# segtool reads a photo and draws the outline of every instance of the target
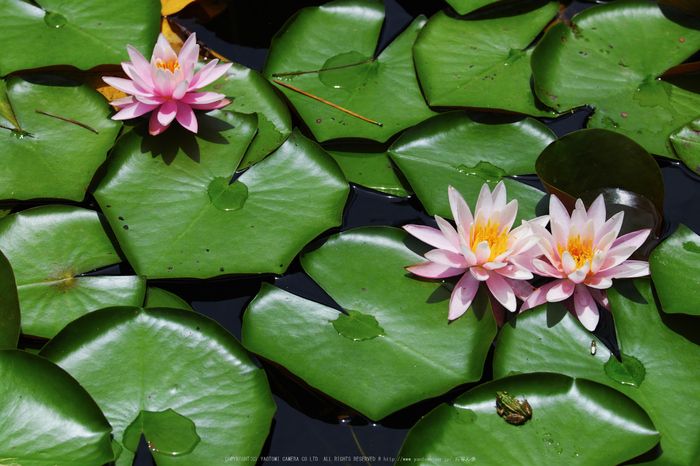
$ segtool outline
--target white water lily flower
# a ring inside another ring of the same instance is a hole
[[[540,247],[543,257],[532,262],[532,271],[541,275],[558,279],[538,289],[524,302],[521,311],[534,307],[545,302],[560,302],[573,296],[575,313],[581,323],[591,332],[600,320],[596,301],[608,309],[609,304],[604,290],[612,286],[612,278],[629,278],[649,275],[649,265],[647,261],[627,260],[630,255],[642,245],[650,233],[649,229],[632,232],[618,238],[625,212],[619,212],[606,221],[606,210],[602,194],[595,200],[587,212],[581,199],[577,200],[571,216],[558,198],[552,194],[550,202],[551,233],[539,225],[532,228],[541,236]]]
[[[531,223],[523,221],[522,225],[510,231],[517,214],[517,199],[506,204],[506,188],[501,180],[491,193],[487,184],[483,184],[477,203],[474,217],[461,193],[450,186],[448,190],[450,205],[457,229],[441,217],[435,216],[439,229],[418,225],[407,225],[402,228],[418,239],[437,248],[424,254],[429,261],[405,268],[413,274],[428,278],[442,278],[463,275],[453,290],[449,305],[448,319],[453,320],[464,314],[471,304],[481,282],[485,283],[495,299],[511,312],[516,310],[516,296],[524,299],[525,293],[520,290],[532,290],[526,282],[517,282],[534,277],[529,270],[532,260],[542,253],[535,247],[540,238],[532,233]],[[543,226],[548,222],[545,216],[531,221]]]

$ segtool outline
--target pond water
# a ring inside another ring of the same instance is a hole
[[[462,387],[436,400],[430,400],[405,409],[376,424],[347,412],[321,394],[311,392],[279,370],[266,366],[277,406],[272,429],[262,454],[267,460],[262,464],[314,462],[344,464],[367,464],[362,455],[373,465],[392,464],[410,427],[423,415],[438,404],[451,399],[477,384]],[[202,26],[186,11],[173,19],[218,53],[236,62],[260,71],[272,36],[297,9],[306,5],[319,5],[325,2],[292,2],[272,8],[269,2],[231,2],[224,14]],[[195,310],[217,320],[240,340],[242,314],[264,281],[303,297],[329,305],[338,307],[329,296],[304,273],[297,258],[282,276],[267,275],[258,277],[226,278],[203,281],[177,281],[155,280],[151,284],[172,292],[189,302]],[[408,223],[436,225],[415,197],[402,198],[385,195],[359,186],[353,186],[346,206],[341,231],[367,225],[386,225],[399,227]],[[700,234],[700,178],[677,162],[660,161],[666,192],[662,237],[669,236],[681,222]],[[380,50],[385,46],[419,13],[430,16],[445,6],[442,2],[386,0],[386,19],[380,40]],[[558,137],[584,127],[590,111],[584,109],[547,124]],[[143,440],[135,464],[140,465],[154,464]],[[609,322],[603,322],[600,338],[614,344]],[[541,186],[536,177],[522,177],[524,182]],[[573,3],[577,12],[588,5]],[[483,380],[488,380],[491,374],[485,373]],[[487,360],[486,371],[491,366]]]

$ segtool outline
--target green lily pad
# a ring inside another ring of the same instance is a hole
[[[3,33],[0,39],[0,47],[4,51],[0,59],[0,77],[16,71],[58,65],[69,65],[85,70],[103,64],[118,64],[128,58],[126,45],[130,44],[146,56],[150,56],[160,28],[160,2],[156,0],[126,0],[118,2],[107,0],[91,1],[88,8],[81,2],[67,2],[60,0],[38,0],[30,2],[23,0],[0,0],[0,29]]]
[[[413,47],[416,68],[421,85],[431,106],[494,109],[537,116],[555,116],[556,112],[548,108],[537,99],[531,89],[530,49],[525,50],[557,13],[559,2],[548,2],[538,8],[533,8],[533,2],[525,3],[520,2],[517,6],[511,5],[504,6],[508,15],[497,15],[500,11],[468,20],[453,18],[443,11],[432,17],[422,29]]]
[[[351,143],[347,144],[336,144],[324,147],[327,151],[339,165],[348,181],[366,187],[395,196],[405,197],[410,193],[410,189],[402,174],[395,169],[386,151],[386,145],[379,146],[370,144],[362,144]]]
[[[670,137],[670,141],[675,152],[685,165],[695,173],[700,174],[700,119],[696,119],[673,132]]]
[[[515,373],[549,371],[589,379],[609,386],[632,398],[647,412],[661,435],[661,464],[693,464],[700,456],[700,426],[695,420],[695,413],[700,407],[700,402],[696,395],[700,382],[700,376],[696,369],[700,360],[700,347],[667,327],[664,322],[665,318],[656,307],[650,279],[620,280],[608,292],[620,349],[623,354],[622,363],[632,372],[637,363],[626,361],[626,357],[635,358],[644,370],[644,379],[638,384],[632,385],[610,375],[605,369],[611,353],[598,342],[596,355],[592,357],[589,351],[591,336],[569,313],[552,320],[547,304],[517,316],[514,324],[504,326],[500,334],[494,358],[494,377],[498,378]]]
[[[14,269],[22,315],[22,333],[37,336],[51,338],[70,321],[91,311],[109,306],[120,305],[139,305],[143,302],[146,285],[145,277],[135,276],[79,276],[87,272],[123,261],[103,226],[104,216],[94,211],[72,206],[53,205],[33,208],[0,219],[0,248],[8,258]]]
[[[398,457],[421,464],[443,464],[445,457],[454,461],[490,464],[548,464],[615,465],[640,455],[656,445],[659,435],[649,417],[639,405],[626,396],[602,384],[551,373],[537,373],[504,378],[481,385],[458,397],[452,405],[440,405],[423,418],[410,430]],[[504,391],[522,401],[525,397],[532,408],[532,418],[521,425],[512,425],[504,421],[496,412],[496,396],[497,391]]]
[[[403,267],[422,261],[423,257],[410,249],[419,243],[402,230],[386,227],[365,227],[333,235],[319,248],[310,247],[301,255],[302,267],[350,315],[345,315],[335,309],[295,296],[265,283],[243,316],[242,341],[247,349],[284,367],[310,385],[376,421],[415,402],[440,395],[461,384],[476,381],[481,377],[485,358],[497,329],[486,293],[480,292],[470,310],[463,317],[448,324],[447,314],[450,291],[438,281],[422,280],[410,277]]]
[[[258,118],[258,131],[249,146],[238,168],[246,168],[258,162],[282,144],[291,133],[292,129],[290,112],[286,104],[273,87],[261,74],[256,71],[234,63],[224,76],[201,90],[223,93],[233,102],[225,109],[242,113],[256,113]]]
[[[186,301],[174,294],[157,287],[147,286],[144,307],[149,308],[164,307],[188,310],[192,311],[191,306]]]
[[[121,454],[116,462],[117,466],[131,465],[140,430],[160,453],[153,452],[158,465],[186,464],[218,464],[226,457],[243,457],[232,464],[254,464],[244,458],[257,458],[268,434],[275,407],[264,371],[255,365],[237,340],[216,322],[195,312],[177,309],[142,309],[125,307],[100,310],[74,321],[45,346],[40,355],[54,362],[71,374],[90,394],[101,408],[114,429],[114,442]],[[168,418],[177,418],[177,428],[162,431],[163,423]],[[195,433],[187,427],[194,423]],[[168,450],[179,455],[165,454]],[[196,443],[195,435],[202,440]]]
[[[536,167],[538,175],[549,191],[556,194],[565,193],[574,199],[582,197],[586,193],[591,193],[591,198],[606,189],[616,188],[642,196],[652,203],[656,210],[657,219],[661,218],[664,201],[664,185],[662,173],[655,159],[640,145],[628,137],[603,129],[584,129],[567,134],[546,148],[537,159]]]
[[[46,75],[29,75],[20,77],[13,76],[7,79],[7,96],[19,127],[8,126],[11,122],[4,122],[0,131],[5,133],[0,142],[0,160],[4,169],[0,172],[0,199],[58,198],[79,201],[83,200],[88,186],[98,168],[105,160],[122,124],[108,118],[112,111],[106,100],[97,92],[84,85],[62,78]],[[72,121],[65,121],[58,116]]]
[[[667,313],[681,313],[695,315],[700,315],[700,308],[698,299],[700,291],[700,236],[681,223],[675,233],[659,245],[652,253],[649,260],[651,274],[663,311]]]
[[[501,0],[445,0],[457,13],[461,15],[465,15],[471,12],[488,5],[489,5],[497,2]]]
[[[206,278],[227,274],[282,273],[304,245],[328,228],[339,225],[349,187],[338,166],[320,147],[295,131],[277,151],[248,170],[227,188],[223,180],[230,180],[255,131],[255,116],[223,111],[213,111],[199,117],[200,129],[197,136],[173,124],[164,134],[154,137],[147,134],[146,124],[138,126],[118,140],[104,178],[94,194],[111,225],[127,258],[137,272],[151,278]],[[245,189],[247,196],[241,207],[240,197]],[[228,193],[222,198],[222,189]]]
[[[384,15],[383,2],[368,0],[337,0],[320,7],[305,8],[292,17],[272,41],[263,72],[264,76],[291,86],[381,124],[371,123],[276,83],[319,142],[339,138],[364,138],[384,143],[394,134],[434,115],[425,102],[415,74],[411,46],[426,20],[421,15],[376,58],[374,54]],[[342,37],[343,40],[329,40],[329,37]]]
[[[13,349],[17,347],[18,340],[20,332],[20,311],[19,302],[14,274],[11,266],[4,254],[0,250],[0,349]]]
[[[97,405],[83,387],[64,370],[41,357],[19,350],[0,350],[0,391],[2,395],[0,406],[0,430],[4,439],[0,444],[0,460],[3,465],[41,466],[66,465],[101,466],[113,460],[110,438],[111,426]]]
[[[446,218],[452,218],[447,192],[449,184],[457,189],[473,209],[482,185],[487,182],[492,190],[501,179],[507,187],[508,199],[518,199],[519,208],[516,224],[522,219],[528,220],[535,217],[535,207],[544,195],[540,190],[506,177],[535,173],[535,161],[544,148],[555,140],[553,133],[542,124],[529,117],[514,123],[489,124],[472,121],[465,112],[452,112],[434,117],[402,134],[387,152],[406,177],[428,213]]]
[[[683,62],[700,48],[700,20],[679,13],[667,8],[662,11],[657,5],[641,1],[615,2],[590,8],[575,16],[569,26],[563,21],[552,26],[535,48],[531,60],[536,94],[543,102],[561,112],[586,104],[598,109],[587,125],[611,129],[631,137],[652,153],[676,158],[667,139],[675,129],[693,120],[700,112],[700,98],[668,83],[654,80],[668,69]]]

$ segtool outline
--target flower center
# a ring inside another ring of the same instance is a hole
[[[180,69],[180,65],[178,61],[179,60],[173,60],[171,59],[166,62],[162,60],[157,60],[156,65],[159,68],[168,70],[174,73],[175,69]]]
[[[595,250],[592,246],[592,240],[588,239],[581,241],[580,234],[575,237],[570,237],[568,240],[567,247],[565,248],[559,243],[557,247],[560,257],[565,250],[567,250],[572,256],[576,262],[576,269],[578,269],[584,265],[587,260],[589,261],[589,265],[591,264],[594,256]]]
[[[503,253],[507,250],[507,246],[509,234],[506,230],[499,234],[500,223],[496,223],[492,225],[490,219],[486,225],[480,224],[473,225],[470,229],[470,234],[472,238],[471,248],[473,252],[476,252],[477,245],[484,241],[488,242],[491,252],[487,262],[492,262],[497,256]]]

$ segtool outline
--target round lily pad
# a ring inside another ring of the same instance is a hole
[[[320,147],[295,131],[277,151],[245,172],[232,184],[228,185],[255,132],[255,116],[223,111],[214,111],[199,116],[200,132],[195,135],[175,125],[159,136],[150,136],[144,123],[120,138],[113,152],[105,176],[94,194],[113,229],[127,258],[137,272],[151,278],[207,278],[227,274],[282,273],[304,245],[326,229],[339,225],[349,187],[338,166]]]
[[[694,420],[694,412],[700,408],[700,402],[695,395],[700,384],[700,374],[695,370],[700,359],[700,347],[668,327],[657,308],[649,279],[617,280],[612,288],[607,289],[622,357],[620,364],[598,340],[596,355],[592,356],[590,350],[592,336],[567,312],[553,319],[547,304],[519,315],[513,323],[505,325],[500,333],[494,359],[494,377],[498,378],[517,373],[548,371],[584,378],[609,386],[632,398],[646,411],[661,435],[661,448],[663,452],[658,460],[664,464],[693,464],[700,453],[699,446],[700,426]],[[693,332],[697,335],[697,327],[691,327]],[[643,379],[639,376],[643,369]]]
[[[119,466],[132,464],[140,433],[144,433],[158,464],[174,465],[217,464],[227,457],[239,457],[231,464],[254,464],[268,434],[275,407],[264,371],[256,366],[235,338],[215,321],[189,310],[161,308],[145,309],[123,307],[104,309],[90,314],[71,323],[46,346],[40,354],[69,372],[90,394],[101,408],[114,429],[115,449],[122,452],[115,464]]]
[[[300,259],[305,270],[347,313],[301,298],[266,284],[243,315],[242,341],[246,348],[284,367],[313,387],[373,419],[378,420],[415,402],[440,395],[461,384],[478,380],[481,376],[485,358],[497,329],[487,295],[479,293],[470,310],[461,318],[448,324],[447,316],[450,292],[441,282],[418,279],[407,273],[403,267],[422,261],[423,257],[410,249],[424,246],[400,229],[385,227],[365,227],[333,235],[321,246],[309,246]]]
[[[256,113],[258,120],[258,130],[246,152],[238,168],[246,168],[258,162],[281,145],[291,133],[292,129],[290,112],[285,102],[270,83],[258,72],[237,64],[233,63],[226,74],[213,83],[201,90],[206,91],[212,91],[224,94],[233,102],[225,109],[242,113]]]
[[[33,208],[0,219],[0,248],[8,258],[14,269],[22,315],[22,333],[37,336],[51,338],[70,321],[93,310],[116,305],[142,305],[146,286],[145,276],[80,276],[86,272],[122,262],[121,257],[104,228],[105,218],[95,211],[71,206],[53,205]]]
[[[506,176],[535,173],[535,161],[544,148],[556,139],[554,134],[542,124],[530,117],[511,123],[479,123],[471,120],[466,112],[450,112],[432,118],[408,130],[397,139],[388,151],[389,155],[409,181],[411,186],[428,213],[446,218],[452,218],[447,193],[449,184],[457,189],[473,207],[483,184],[488,183],[492,190],[501,179],[506,185],[509,199],[518,199],[518,214],[516,225],[523,219],[528,220],[535,217],[535,207],[544,195],[542,191],[514,180]]]
[[[425,102],[416,77],[411,49],[417,35],[426,20],[421,15],[376,58],[374,54],[384,15],[384,3],[368,0],[337,0],[318,7],[306,8],[297,13],[273,39],[263,71],[264,76],[276,83],[319,142],[339,138],[363,138],[384,143],[394,134],[434,115]],[[355,116],[304,94],[309,94],[355,113]],[[329,40],[329,37],[342,37],[342,40]],[[356,115],[373,121],[364,121]]]
[[[481,385],[458,397],[452,405],[440,405],[423,418],[410,430],[398,456],[407,461],[423,464],[442,464],[447,457],[452,461],[497,464],[547,464],[615,465],[635,457],[650,449],[658,442],[659,434],[643,409],[628,397],[602,384],[551,373],[537,373],[504,378]],[[519,426],[505,422],[496,410],[496,394],[505,392],[520,403],[527,401],[531,408],[531,418]]]
[[[700,315],[700,306],[698,306],[700,289],[700,237],[684,225],[680,224],[676,232],[660,244],[651,254],[649,262],[652,277],[663,311],[667,313],[681,313],[695,315]]]
[[[30,2],[23,0],[0,0],[0,10],[4,13],[0,17],[0,29],[4,32],[0,38],[0,46],[4,51],[0,59],[0,77],[15,71],[58,65],[69,65],[85,70],[103,64],[117,64],[128,58],[126,44],[131,45],[145,55],[149,57],[160,29],[160,2],[156,0],[125,0],[118,2],[107,0],[92,0],[87,8],[82,2],[68,2],[60,0],[37,0]]]
[[[113,455],[110,439],[111,426],[96,403],[81,385],[65,371],[46,359],[20,350],[0,350],[0,430],[4,439],[0,444],[0,463],[9,465],[50,466],[58,464],[92,466],[100,466],[113,460]]]
[[[557,12],[558,2],[549,2],[538,8],[532,8],[532,4],[506,5],[507,15],[499,15],[500,11],[470,19],[450,17],[446,12],[440,12],[431,18],[422,29],[413,47],[416,68],[421,85],[431,106],[496,109],[536,116],[553,116],[557,114],[537,99],[531,89],[530,49],[526,49]]]
[[[174,294],[157,287],[148,286],[146,290],[145,302],[144,307],[149,308],[164,307],[188,310],[193,310],[189,304],[186,301]]]
[[[58,198],[76,201],[82,201],[95,172],[104,161],[121,127],[121,123],[108,118],[112,112],[107,102],[98,92],[71,80],[48,75],[13,76],[7,79],[7,107],[8,116],[15,116],[15,122],[6,121],[0,129],[7,136],[0,138],[0,158],[3,168],[0,172],[0,199]]]

